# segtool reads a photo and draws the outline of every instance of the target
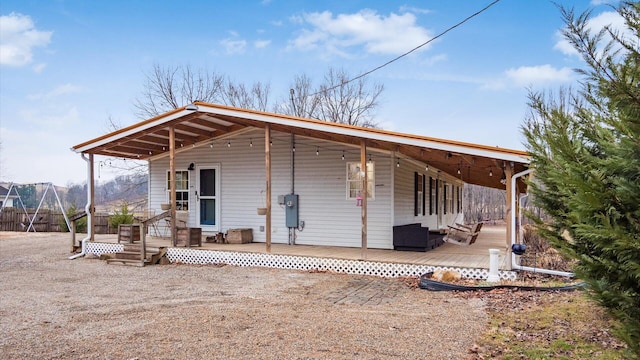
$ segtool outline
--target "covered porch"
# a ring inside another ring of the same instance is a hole
[[[406,276],[415,275],[441,268],[449,268],[458,269],[466,278],[485,278],[489,268],[489,249],[499,249],[501,277],[508,278],[516,275],[508,269],[508,259],[504,244],[506,233],[506,225],[487,225],[482,228],[476,242],[470,246],[460,246],[448,243],[427,252],[421,252],[375,249],[368,249],[366,261],[361,259],[361,248],[325,246],[273,244],[269,253],[263,243],[225,244],[202,242],[202,246],[194,247],[172,247],[171,238],[150,236],[146,237],[146,247],[169,247],[168,257],[172,262],[198,264],[212,264],[220,262],[235,265],[292,268],[302,270],[327,270],[368,275],[395,276]],[[123,244],[118,244],[116,235],[97,235],[91,252],[97,255],[117,251]],[[329,269],[322,268],[330,263]]]

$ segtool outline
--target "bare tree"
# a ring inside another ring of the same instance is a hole
[[[142,118],[149,118],[196,101],[202,101],[214,103],[222,101],[224,80],[223,76],[203,69],[194,70],[190,65],[174,66],[168,66],[164,68],[156,63],[150,72],[146,74],[144,89],[140,97],[135,100],[136,115]]]
[[[303,74],[295,77],[292,86],[291,84],[290,96],[288,100],[283,100],[277,111],[278,112],[299,117],[310,118],[319,118],[319,113],[318,115],[320,96],[312,89],[312,80],[307,75]]]
[[[224,86],[222,93],[222,100],[224,104],[236,107],[255,110],[266,111],[268,107],[268,99],[270,91],[270,85],[259,82],[254,83],[250,90],[243,84],[235,84],[228,80]]]
[[[324,79],[325,83],[321,85],[318,92],[319,100],[319,118],[322,120],[344,124],[368,127],[376,127],[377,125],[374,119],[374,111],[378,105],[378,99],[385,87],[381,84],[374,84],[370,89],[367,83],[366,78],[362,77],[355,80],[350,80],[348,74],[343,70],[337,71],[330,68]]]
[[[506,197],[505,190],[491,188],[470,184],[465,184],[465,202],[465,222],[472,223],[485,220],[502,220],[505,218],[506,204]]]
[[[313,118],[333,122],[368,127],[377,127],[374,118],[374,112],[379,104],[378,100],[384,88],[380,83],[369,86],[365,78],[359,78],[352,81],[344,70],[336,71],[330,68],[324,78],[324,82],[314,89],[311,79],[304,74],[296,76],[291,87],[292,94],[288,100],[282,100],[275,111],[301,117]]]

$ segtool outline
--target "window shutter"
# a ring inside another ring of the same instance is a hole
[[[436,187],[435,186],[436,191],[435,206],[435,214],[438,214],[439,210],[439,179],[436,179],[435,183]]]
[[[446,183],[443,183],[443,214],[447,214],[447,193],[448,188]]]

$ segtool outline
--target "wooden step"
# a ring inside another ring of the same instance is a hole
[[[140,260],[141,256],[141,252],[129,251],[121,251],[123,252],[118,252],[114,254],[114,258],[119,259],[125,259]],[[147,252],[146,255],[147,259],[151,257],[154,254],[152,253]]]
[[[148,248],[146,251],[145,262],[141,263],[141,248],[138,246],[127,244],[124,251],[114,253],[111,258],[107,259],[107,264],[111,263],[143,266],[147,264],[151,265],[154,264],[158,264],[165,255],[167,251],[166,247],[157,248]]]
[[[117,258],[113,258],[111,259],[107,259],[107,263],[109,264],[116,263],[126,265],[143,267],[147,264],[147,260],[143,263],[138,259],[127,259]]]
[[[139,244],[123,244],[124,251],[139,252],[141,251],[141,245]],[[147,253],[155,253],[159,252],[161,248],[159,247],[151,247],[147,246],[145,250],[146,250]]]

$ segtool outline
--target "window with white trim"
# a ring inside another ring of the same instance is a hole
[[[189,171],[176,171],[175,175],[176,183],[176,210],[188,210],[189,206]],[[167,199],[170,199],[170,191],[171,187],[169,174],[171,172],[167,171]]]
[[[347,199],[356,199],[362,190],[362,177],[364,174],[361,170],[361,162],[347,162],[346,191]],[[374,162],[371,161],[366,163],[367,179],[367,198],[371,199],[375,199],[375,179]]]
[[[426,203],[425,205],[426,198],[425,193],[425,189],[426,176],[415,171],[414,176],[414,216],[425,215],[425,209]]]

